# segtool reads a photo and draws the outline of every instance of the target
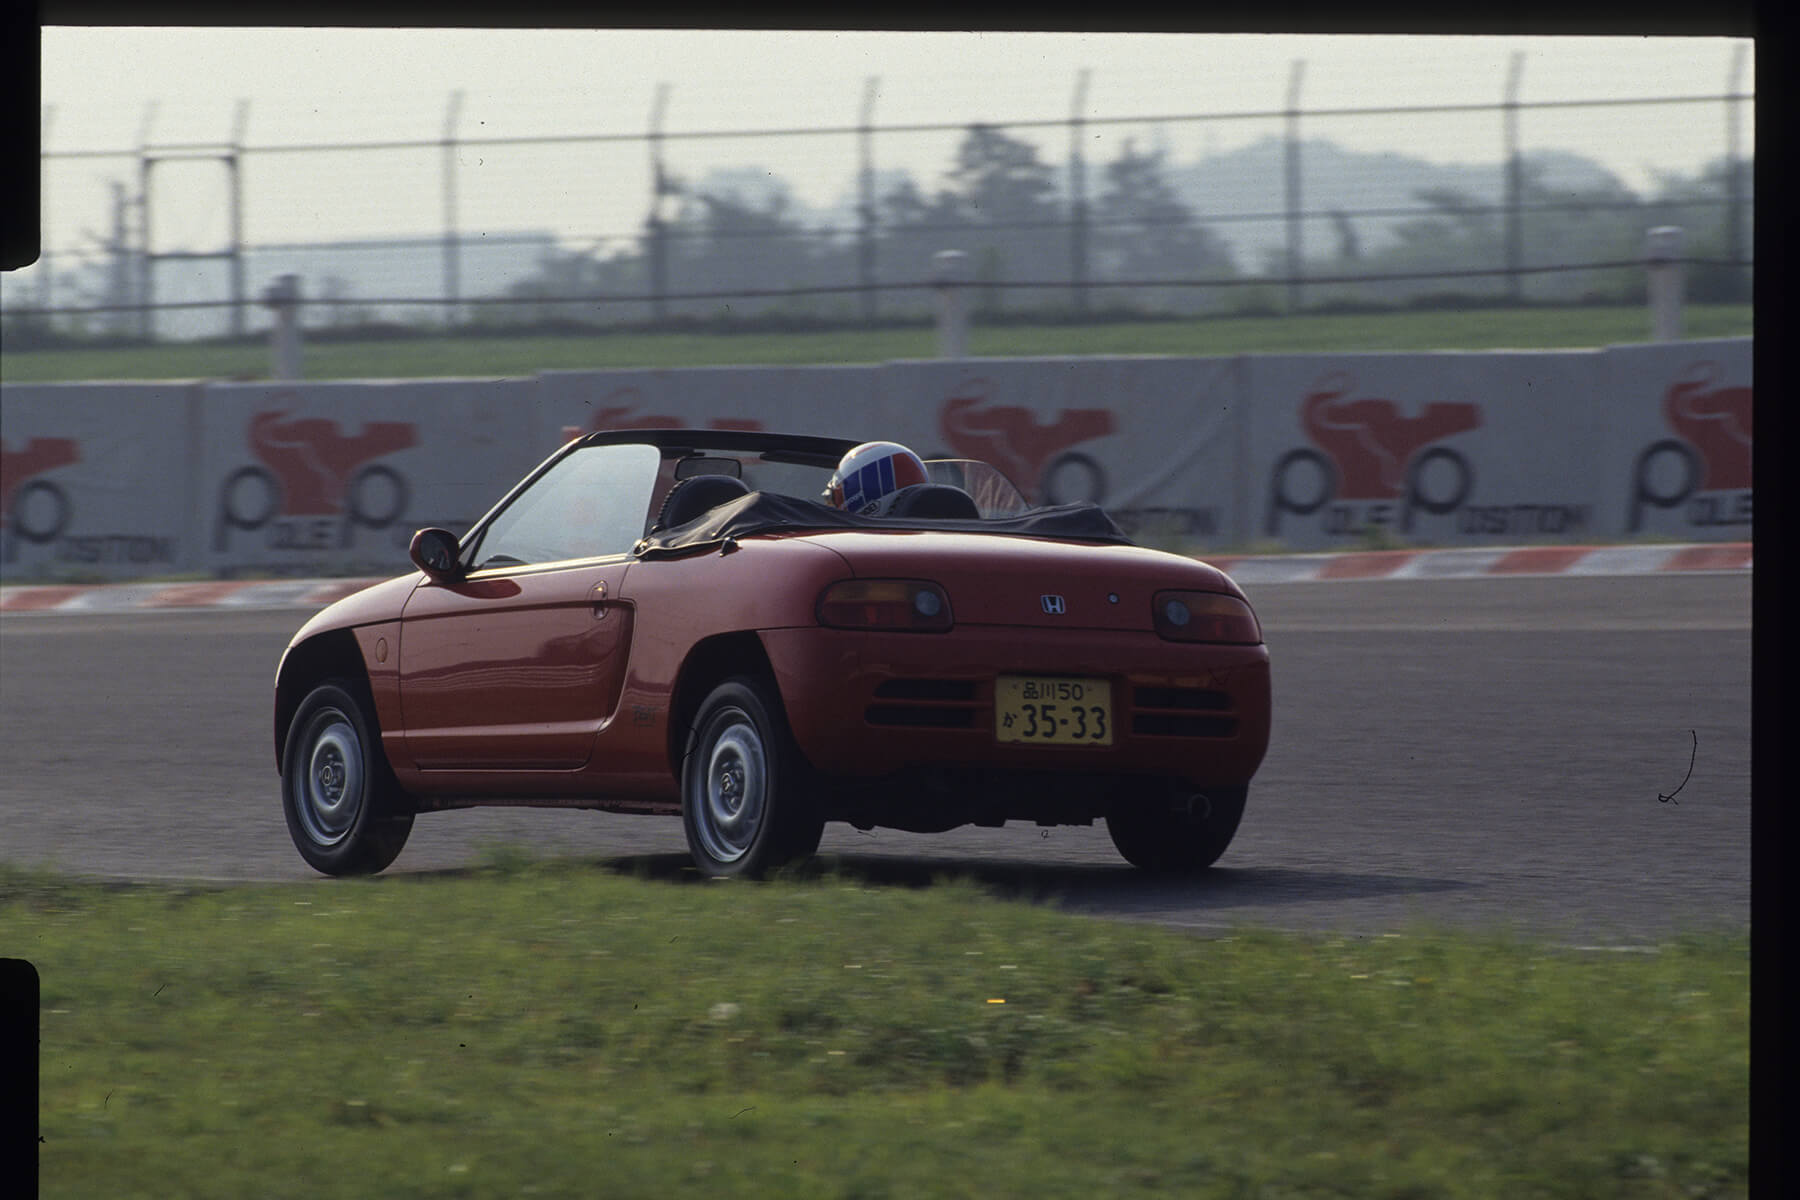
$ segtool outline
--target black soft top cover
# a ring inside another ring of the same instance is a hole
[[[981,519],[918,518],[856,515],[820,502],[760,490],[721,505],[680,526],[655,530],[637,544],[635,553],[644,558],[666,557],[717,547],[727,540],[763,533],[805,531],[850,530],[879,531],[907,530],[981,533],[1127,545],[1134,544],[1099,506],[1086,502],[1035,508],[1010,516]]]

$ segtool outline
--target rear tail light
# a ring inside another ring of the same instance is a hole
[[[1210,592],[1161,591],[1153,597],[1153,621],[1159,636],[1171,641],[1253,645],[1263,642],[1259,624],[1248,603],[1232,596]]]
[[[888,579],[866,580],[841,580],[828,586],[820,595],[816,610],[819,623],[832,628],[899,631],[941,632],[951,629],[953,624],[948,596],[940,586],[929,581]]]

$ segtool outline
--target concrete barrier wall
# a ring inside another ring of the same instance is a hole
[[[199,384],[94,384],[0,387],[0,580],[60,575],[124,578],[181,573],[200,569],[190,523],[197,506],[199,447],[194,434],[202,427],[205,397]]]
[[[1613,349],[1605,354],[1607,407],[1602,427],[1601,451],[1589,468],[1599,493],[1598,510],[1603,527],[1627,537],[1658,535],[1685,540],[1748,540],[1752,532],[1752,359],[1750,339]]]
[[[528,471],[548,452],[523,419],[532,411],[537,383],[527,380],[211,386],[205,389],[196,470],[200,502],[188,527],[199,569],[216,574],[243,572],[304,575],[343,572],[376,574],[404,568],[411,533],[431,524],[464,531],[488,509],[504,488]]]
[[[776,430],[904,441],[928,456],[982,457],[1002,467],[1037,501],[1097,500],[1131,532],[1211,547],[1345,548],[1383,534],[1401,543],[1484,545],[1629,539],[1742,540],[1750,536],[1752,341],[1733,338],[1587,351],[925,361],[849,367],[767,367],[545,372],[526,379],[264,384],[217,383],[6,385],[0,389],[0,579],[169,575],[377,573],[402,570],[410,532],[429,523],[463,530],[513,483],[572,433],[611,428],[697,427]]]
[[[1494,544],[1552,537],[1602,537],[1590,465],[1597,461],[1609,401],[1603,388],[1603,354],[1506,353],[1411,355],[1315,355],[1257,359],[1249,367],[1248,389],[1255,396],[1247,467],[1253,480],[1255,536],[1299,547],[1323,549],[1384,531],[1400,540],[1445,544]]]

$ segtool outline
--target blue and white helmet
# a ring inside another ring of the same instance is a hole
[[[911,450],[897,443],[880,441],[861,444],[847,453],[841,460],[825,491],[825,499],[834,506],[849,512],[861,514],[875,510],[883,500],[902,488],[927,482],[928,478],[923,461]]]

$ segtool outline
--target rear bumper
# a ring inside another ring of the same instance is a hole
[[[1151,633],[963,625],[946,634],[869,633],[813,628],[773,630],[762,635],[796,741],[813,766],[829,775],[874,778],[925,768],[972,768],[987,773],[1065,772],[1097,776],[1156,776],[1218,786],[1247,784],[1265,756],[1270,729],[1270,673],[1267,647],[1172,644]],[[1114,737],[1109,746],[1020,745],[995,740],[995,677],[1009,673],[1108,679],[1112,683]]]

